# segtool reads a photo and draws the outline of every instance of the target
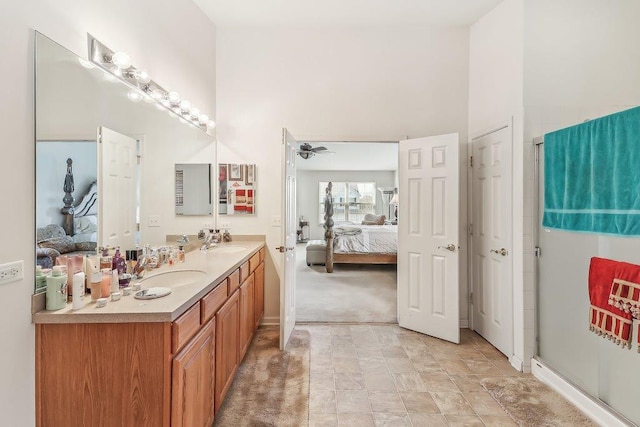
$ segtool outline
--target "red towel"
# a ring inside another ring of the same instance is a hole
[[[629,282],[640,283],[640,266],[601,258],[593,257],[590,264],[589,275],[590,319],[590,329],[596,333],[607,337],[623,347],[631,347],[630,343],[632,323],[632,315],[608,303],[614,279],[621,279]]]

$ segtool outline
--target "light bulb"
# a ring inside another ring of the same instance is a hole
[[[174,91],[170,91],[168,95],[168,98],[172,105],[173,104],[178,104],[180,100],[180,97],[178,93]]]
[[[168,115],[172,118],[176,118],[179,116],[177,115],[172,111],[168,111]]]
[[[159,111],[165,111],[165,108],[160,104],[156,103],[155,106]]]
[[[191,102],[187,100],[184,100],[180,102],[180,109],[183,111],[188,111],[191,107]]]
[[[143,100],[147,103],[152,104],[150,103],[155,103],[154,99],[152,97],[145,93],[143,96]]]
[[[194,107],[190,110],[190,114],[191,116],[196,118],[198,117],[200,113],[199,109]]]
[[[104,72],[105,80],[112,83],[118,82],[118,80],[115,76],[108,72]]]
[[[115,75],[119,77],[122,77],[122,70],[120,68],[116,67],[111,67],[110,71]]]
[[[151,77],[150,76],[147,72],[143,70],[138,72],[136,77],[139,82],[145,84],[149,83],[151,81]]]
[[[82,58],[78,58],[78,59],[80,63],[84,68],[91,69],[95,68],[95,64],[86,60]]]
[[[179,116],[181,115],[181,111],[179,107],[176,107],[172,108],[172,110],[175,114]]]
[[[171,102],[167,99],[162,100],[162,105],[168,108],[172,107],[171,106]]]
[[[209,121],[209,117],[205,114],[200,114],[198,117],[198,119],[199,123],[204,125],[205,124]]]
[[[207,123],[207,128],[212,129],[213,129],[217,126],[216,125],[215,121],[211,120],[210,119]]]
[[[143,95],[138,92],[130,91],[132,92],[128,92],[127,96],[129,100],[130,100],[133,102],[138,102],[143,99]]]
[[[131,65],[131,59],[129,55],[123,52],[117,52],[115,53],[114,53],[111,60],[114,65],[121,69],[126,69],[130,67]]]
[[[163,96],[163,94],[157,91],[152,90],[151,93],[152,98],[158,101],[162,100]],[[164,105],[164,101],[163,100],[162,104],[163,102],[163,106]]]

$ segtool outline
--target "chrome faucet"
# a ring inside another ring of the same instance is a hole
[[[212,234],[207,234],[204,240],[204,242],[200,249],[202,250],[206,250],[210,248],[212,243]]]
[[[187,234],[183,234],[182,237],[177,240],[177,242],[178,244],[183,246],[189,243],[189,238]]]

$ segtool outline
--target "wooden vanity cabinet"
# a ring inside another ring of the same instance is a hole
[[[240,328],[239,351],[239,360],[242,361],[251,342],[255,328],[254,294],[254,275],[252,272],[240,287]]]
[[[254,273],[254,285],[255,289],[254,294],[254,320],[255,324],[254,328],[257,329],[259,325],[262,320],[264,313],[264,262],[261,262],[256,269]]]
[[[171,427],[212,426],[214,416],[215,374],[216,324],[215,318],[210,320],[181,352],[173,358],[172,372]]]
[[[240,291],[238,290],[229,298],[216,315],[216,357],[215,406],[215,412],[219,409],[229,388],[232,384],[233,378],[240,361],[239,354],[240,319],[239,296]]]

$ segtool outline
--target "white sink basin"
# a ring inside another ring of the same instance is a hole
[[[247,248],[243,246],[233,245],[225,245],[223,246],[218,246],[210,249],[211,252],[226,253],[234,253],[241,252],[247,250]]]
[[[185,286],[196,282],[204,278],[206,274],[204,271],[198,270],[173,270],[156,274],[147,278],[143,278],[140,282],[142,286],[146,288],[162,286],[169,287]]]

